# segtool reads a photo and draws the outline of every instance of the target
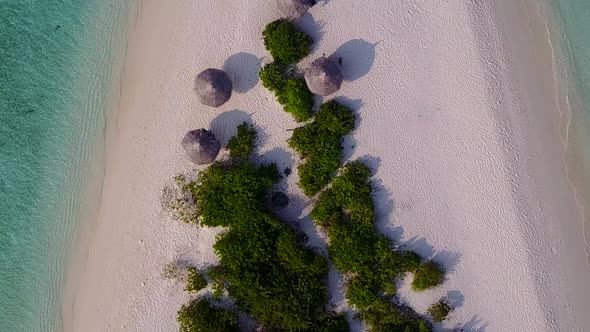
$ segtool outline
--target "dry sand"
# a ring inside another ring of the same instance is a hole
[[[586,262],[579,211],[565,171],[564,156],[568,115],[557,92],[544,11],[525,1],[378,1],[331,0],[319,3],[299,24],[316,39],[314,54],[302,62],[303,66],[322,54],[343,56],[346,81],[335,97],[357,110],[358,128],[346,141],[346,159],[364,158],[375,170],[376,197],[380,230],[414,250],[443,263],[450,271],[445,285],[419,295],[408,290],[409,277],[401,286],[400,295],[420,312],[443,295],[457,306],[443,327],[464,327],[466,331],[581,331],[589,322],[582,309],[588,308],[590,275]],[[257,81],[257,65],[269,59],[261,39],[262,28],[278,16],[270,1],[222,0],[176,0],[164,5],[158,0],[141,1],[131,27],[118,111],[108,127],[106,172],[98,218],[84,225],[70,274],[64,312],[67,331],[174,331],[176,311],[189,300],[182,285],[160,278],[163,265],[180,256],[202,267],[216,262],[212,247],[217,229],[204,229],[174,223],[161,209],[160,198],[162,190],[176,174],[194,169],[182,152],[179,142],[188,129],[209,128],[225,143],[240,122],[253,121],[261,131],[260,160],[277,162],[280,167],[297,167],[297,158],[285,145],[295,123]],[[229,102],[217,110],[201,106],[192,90],[195,74],[208,67],[225,68],[234,78],[237,91]],[[313,245],[326,246],[307,217],[311,204],[296,186],[296,172],[282,185],[295,199],[284,215],[301,219]],[[337,308],[346,309],[336,275],[331,273],[332,299]]]

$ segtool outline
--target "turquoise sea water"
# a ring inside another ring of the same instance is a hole
[[[61,304],[63,277],[69,249],[77,228],[86,176],[90,174],[90,164],[100,147],[105,123],[105,112],[110,111],[112,94],[112,79],[118,77],[124,46],[125,23],[131,0],[0,0],[0,331],[61,331]]]
[[[583,205],[586,222],[584,228],[588,264],[590,264],[590,150],[590,100],[590,0],[553,0],[550,7],[555,14],[560,33],[558,55],[564,64],[564,69],[566,74],[565,91],[572,114],[571,122],[569,126],[569,140],[568,153],[572,155],[568,162],[569,169],[573,170],[570,174],[570,180],[576,189],[579,202]]]
[[[573,75],[571,79],[575,80],[578,90],[578,95],[586,105],[590,105],[588,102],[590,97],[590,1],[584,0],[553,0],[554,9],[558,12],[560,19],[560,24],[564,34],[564,43],[565,53],[569,60],[570,69]]]

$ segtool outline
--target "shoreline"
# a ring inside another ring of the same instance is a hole
[[[126,37],[123,43],[123,47],[118,54],[114,52],[112,56],[117,60],[110,69],[111,82],[108,94],[109,98],[108,109],[104,114],[104,125],[100,142],[94,142],[95,148],[95,154],[90,158],[88,175],[84,180],[84,189],[82,193],[79,222],[76,226],[74,240],[69,244],[72,249],[68,251],[63,277],[62,297],[60,302],[61,324],[63,331],[75,331],[72,327],[74,315],[76,298],[87,263],[89,251],[94,241],[92,234],[98,226],[97,221],[102,201],[104,182],[108,164],[107,159],[112,146],[116,142],[113,131],[115,127],[121,106],[120,101],[123,75],[127,58],[127,38],[133,27],[137,5],[128,4],[128,14],[125,21],[123,30]]]
[[[539,63],[518,67],[532,50],[518,44],[527,34],[513,4],[492,6],[494,21],[476,32],[485,16],[473,16],[466,26],[461,20],[457,40],[440,33],[448,45],[439,46],[425,37],[454,15],[462,20],[472,15],[460,5],[430,4],[425,14],[414,14],[424,27],[380,26],[372,31],[357,25],[376,11],[387,12],[388,5],[365,6],[333,3],[312,8],[313,20],[302,21],[306,29],[325,24],[321,42],[307,61],[323,53],[329,54],[349,39],[362,37],[373,43],[388,37],[374,51],[375,62],[365,75],[346,84],[338,95],[358,97],[363,124],[352,136],[353,148],[344,154],[351,160],[369,155],[378,160],[377,181],[384,190],[378,194],[377,206],[385,233],[411,248],[434,257],[453,267],[447,284],[435,291],[418,295],[406,294],[401,288],[402,296],[420,311],[442,295],[454,293],[461,303],[445,327],[462,325],[499,331],[532,324],[542,330],[558,327],[567,332],[567,314],[584,317],[573,308],[564,315],[562,305],[573,299],[577,308],[584,308],[584,279],[569,271],[565,277],[560,271],[575,268],[570,240],[576,237],[575,227],[558,222],[559,216],[571,217],[565,197],[557,202],[551,192],[567,193],[561,165],[550,158],[562,152],[555,144],[562,130],[555,130],[555,114],[532,112],[543,107],[543,94],[551,85],[547,76],[540,79],[548,86],[537,88],[528,69],[543,68]],[[285,152],[286,130],[295,125],[258,83],[247,93],[235,93],[228,105],[214,111],[199,106],[189,84],[200,67],[224,67],[224,60],[243,51],[263,58],[266,52],[256,43],[263,22],[269,22],[277,14],[262,5],[242,2],[201,6],[185,1],[162,9],[156,0],[139,1],[134,17],[129,19],[128,48],[121,79],[118,110],[107,122],[105,175],[101,203],[94,220],[82,223],[76,253],[67,276],[78,284],[68,282],[64,304],[64,324],[68,332],[90,327],[92,331],[167,329],[175,327],[175,313],[188,298],[180,285],[171,285],[159,277],[162,265],[180,255],[203,267],[217,261],[211,247],[217,231],[174,224],[163,214],[159,206],[160,191],[176,174],[194,169],[182,154],[178,140],[187,129],[219,127],[223,141],[240,121],[252,119],[266,134],[261,151],[263,159],[293,166],[297,157]],[[488,46],[503,50],[492,29],[501,26],[500,34],[510,34],[507,64],[496,63]],[[454,47],[468,42],[468,54],[448,63],[443,60]],[[347,5],[357,10],[346,36],[340,37]],[[309,201],[304,200],[286,211],[305,220]],[[212,32],[221,16],[235,24],[235,30]],[[293,176],[284,185],[291,195],[302,198]],[[411,38],[423,38],[432,55],[413,45]],[[359,97],[357,92],[394,80],[391,84]],[[455,84],[465,78],[476,87],[464,92]],[[466,71],[459,71],[459,79],[445,75],[459,68],[460,61],[466,61]],[[486,91],[495,83],[508,84],[507,90]],[[404,17],[397,12],[390,11],[383,22]],[[491,64],[469,57],[482,51]],[[494,101],[508,107],[499,118]],[[391,146],[382,146],[380,137],[392,137]],[[427,65],[443,67],[429,77]],[[482,110],[471,108],[470,99],[477,99]],[[481,33],[479,47],[470,34]],[[456,103],[435,88],[456,96]],[[488,206],[492,201],[502,207],[499,212]],[[501,299],[507,301],[506,308],[495,308]],[[395,200],[395,209],[386,206],[389,199]],[[424,98],[419,104],[408,93]],[[393,64],[397,65],[393,77],[388,72]],[[429,84],[430,94],[423,90],[424,81]],[[397,106],[393,114],[385,104]],[[480,262],[482,255],[490,257],[488,262]],[[489,238],[480,238],[483,230]]]
[[[584,232],[585,221],[584,210],[588,207],[580,203],[575,179],[587,179],[587,169],[571,167],[581,161],[572,146],[578,142],[569,135],[576,110],[571,108],[571,85],[575,83],[568,76],[569,65],[558,47],[564,44],[558,38],[563,36],[554,16],[559,14],[552,11],[549,3],[541,4],[527,0],[521,2],[519,20],[526,17],[525,24],[517,19],[511,21],[509,13],[515,9],[499,2],[496,11],[497,16],[505,19],[499,24],[510,37],[505,37],[515,52],[513,64],[508,64],[510,79],[512,83],[528,80],[530,84],[520,84],[521,92],[528,97],[528,104],[523,104],[532,133],[531,137],[527,138],[528,174],[534,176],[530,184],[538,188],[539,198],[545,205],[542,212],[536,216],[540,219],[523,226],[524,234],[528,237],[531,266],[537,278],[537,291],[551,329],[561,328],[566,330],[577,331],[590,324],[590,320],[585,315],[584,310],[587,306],[589,296],[587,282],[590,278],[590,270],[587,263],[587,244]],[[540,65],[528,67],[528,60],[539,61],[539,59],[553,68],[551,72],[535,69],[548,67]],[[534,184],[535,180],[540,183],[553,177],[565,179],[561,183],[554,181],[544,188]],[[534,48],[526,50],[518,46],[527,38],[531,38]],[[554,190],[563,187],[560,191],[569,195],[555,198],[548,189]],[[556,221],[554,227],[545,227],[541,221],[548,218]],[[536,239],[545,237],[553,239],[548,243],[538,243]],[[554,302],[561,297],[562,306]],[[552,289],[555,293],[550,296],[547,289]],[[539,165],[543,165],[544,170],[539,171]],[[588,196],[581,195],[582,200],[586,200]],[[536,257],[543,253],[545,258]],[[558,141],[561,147],[555,146]]]

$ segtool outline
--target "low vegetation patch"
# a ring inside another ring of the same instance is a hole
[[[231,138],[228,142],[227,147],[230,151],[230,157],[237,159],[241,159],[246,160],[253,154],[256,141],[257,137],[257,133],[255,129],[250,125],[245,122],[237,127],[237,135]]]
[[[260,72],[260,78],[263,85],[269,90],[275,94],[278,102],[282,105],[284,110],[292,115],[299,122],[307,121],[312,115],[314,102],[313,95],[309,90],[303,78],[292,75],[286,73],[287,67],[277,62],[273,62],[263,67]]]
[[[441,299],[436,303],[431,306],[427,309],[427,313],[432,317],[433,321],[438,322],[442,322],[447,318],[448,314],[452,311],[452,307],[450,305],[445,299]]]
[[[187,284],[185,290],[190,293],[195,293],[203,289],[207,286],[207,281],[195,267],[189,267],[187,270]]]
[[[216,307],[204,299],[197,299],[182,307],[177,316],[177,320],[180,326],[180,332],[201,332],[205,331],[210,332],[235,332],[239,331],[237,321],[237,315],[230,311]]]
[[[314,118],[313,122],[301,127],[295,129],[292,136],[289,141],[289,146],[298,152],[306,161],[298,167],[300,179],[299,184],[307,196],[313,196],[326,186],[330,182],[340,165],[343,154],[342,149],[342,138],[354,130],[355,117],[351,109],[339,104],[335,101],[330,101],[321,105],[320,109]]]
[[[325,259],[299,243],[297,233],[271,212],[267,206],[267,197],[272,186],[281,178],[275,165],[255,165],[245,153],[254,151],[255,135],[251,127],[243,126],[228,146],[231,158],[229,162],[215,163],[200,174],[196,181],[188,183],[183,187],[194,197],[198,207],[196,213],[203,226],[222,226],[228,229],[218,237],[214,249],[220,260],[220,265],[208,270],[208,276],[213,280],[216,291],[219,295],[226,293],[234,300],[238,307],[265,327],[272,330],[308,330],[326,323],[319,315],[320,308],[326,299],[326,289],[325,279],[328,269]]]
[[[184,175],[179,175],[175,177],[173,185],[165,187],[162,194],[161,202],[164,209],[169,212],[171,216],[174,220],[189,224],[194,224],[198,223],[198,218],[196,205],[191,193],[183,188],[190,182]]]
[[[321,318],[319,323],[312,327],[310,330],[314,332],[349,332],[349,326],[345,316],[342,314],[339,315],[326,315],[325,317]]]
[[[276,61],[285,64],[292,64],[299,61],[310,53],[313,42],[313,39],[308,35],[302,31],[291,22],[284,19],[279,19],[267,25],[263,31],[264,43],[265,47],[271,54]]]
[[[315,221],[326,229],[329,239],[329,252],[335,266],[340,272],[353,276],[347,286],[347,298],[350,304],[360,310],[358,317],[370,326],[372,331],[429,331],[427,323],[409,308],[396,305],[393,299],[395,292],[395,278],[401,276],[407,272],[423,271],[430,279],[432,270],[423,268],[434,263],[423,263],[421,257],[412,252],[391,250],[391,241],[376,231],[374,205],[372,197],[372,186],[369,180],[371,172],[362,162],[356,161],[345,166],[334,180],[331,187],[322,193],[311,215]]]
[[[423,291],[435,287],[439,285],[444,281],[444,277],[445,273],[441,265],[433,261],[429,261],[419,265],[414,272],[414,279],[412,285],[413,290],[418,291]]]
[[[163,268],[161,274],[162,278],[169,280],[183,281],[186,280],[187,271],[186,270],[184,266],[177,261],[173,261],[166,264]]]

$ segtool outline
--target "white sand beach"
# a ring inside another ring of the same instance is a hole
[[[444,295],[457,307],[440,328],[462,328],[466,331],[583,331],[590,326],[585,310],[590,307],[590,272],[585,254],[581,213],[566,173],[565,154],[569,114],[551,69],[555,65],[545,11],[533,1],[453,0],[377,1],[328,0],[320,2],[297,23],[315,39],[313,54],[300,63],[304,67],[321,54],[343,57],[344,84],[334,97],[356,110],[359,126],[345,142],[346,160],[363,159],[374,169],[375,196],[380,230],[405,246],[442,263],[450,272],[444,285],[420,294],[410,291],[408,278],[398,293],[420,313]],[[160,277],[163,266],[179,256],[201,267],[217,262],[212,247],[218,230],[184,225],[169,219],[159,201],[164,187],[172,183],[175,175],[195,169],[180,146],[180,140],[189,129],[208,128],[225,144],[239,123],[250,120],[261,131],[260,159],[295,169],[299,159],[286,143],[297,124],[258,81],[259,64],[270,62],[260,34],[266,24],[279,17],[271,1],[221,0],[174,0],[163,5],[161,1],[142,0],[130,25],[127,52],[118,105],[107,127],[106,171],[97,219],[84,221],[77,245],[79,249],[72,264],[64,306],[64,323],[68,331],[177,331],[176,311],[190,299],[181,285]],[[235,90],[231,100],[217,110],[200,105],[192,87],[196,74],[207,67],[223,68],[233,77]],[[298,187],[296,171],[283,184],[294,200],[284,213],[291,218],[302,218],[313,245],[326,246],[307,216],[311,206]],[[333,294],[336,308],[347,310],[341,295]],[[336,289],[338,278],[330,279]]]

